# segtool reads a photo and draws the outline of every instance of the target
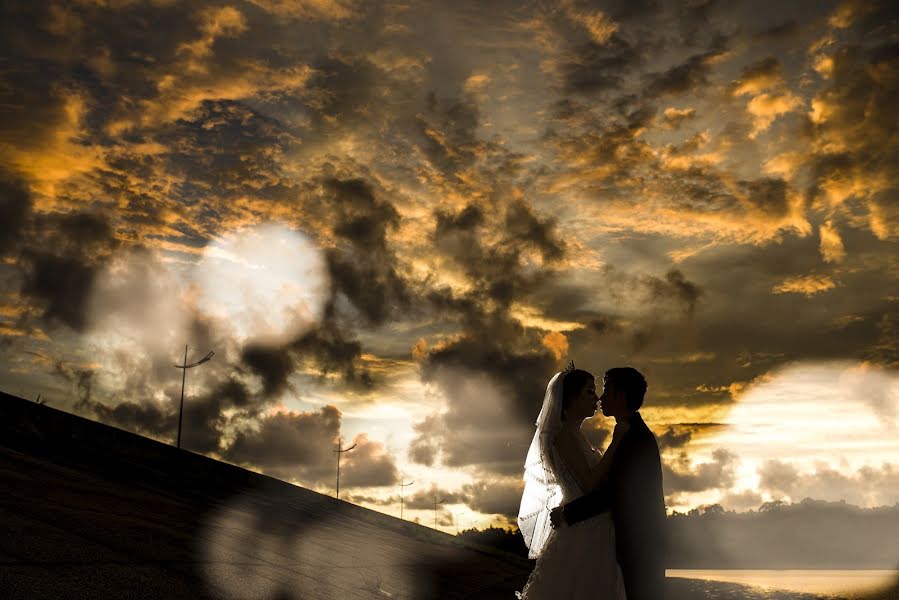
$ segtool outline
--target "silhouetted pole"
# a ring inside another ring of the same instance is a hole
[[[401,520],[403,520],[404,498],[404,487],[410,486],[415,482],[413,481],[412,481],[408,483],[402,483],[400,484],[401,490]]]
[[[350,447],[345,449],[341,449],[342,440],[339,437],[338,444],[338,448],[334,450],[337,454],[337,471],[336,494],[336,498],[339,499],[339,488],[340,466],[340,458],[341,454],[349,451],[356,447],[356,444],[354,444]]]
[[[179,412],[178,432],[177,435],[176,447],[180,449],[181,433],[182,429],[183,409],[184,392],[186,376],[186,370],[197,366],[211,359],[215,352],[210,352],[202,359],[190,365],[187,364],[187,353],[188,347],[186,344],[184,355],[184,364],[180,365],[173,365],[177,368],[183,369],[182,384]]]
[[[445,499],[443,499],[438,502],[437,500],[437,496],[435,494],[434,516],[434,528],[437,529],[437,512],[438,504],[441,504],[445,502]]]

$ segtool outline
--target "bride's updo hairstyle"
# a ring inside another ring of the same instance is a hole
[[[615,386],[615,389],[624,392],[626,399],[627,405],[630,410],[636,411],[640,409],[643,403],[644,397],[647,387],[647,383],[643,375],[637,370],[632,367],[619,367],[610,369],[603,374],[603,385],[610,383]]]
[[[575,368],[565,372],[563,376],[562,389],[562,398],[561,417],[564,422],[567,410],[573,400],[581,391],[588,381],[594,380],[594,375],[587,371]]]

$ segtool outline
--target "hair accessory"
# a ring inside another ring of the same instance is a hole
[[[571,360],[568,365],[563,371],[563,374],[566,374],[575,370],[576,369],[575,364],[573,360]]]

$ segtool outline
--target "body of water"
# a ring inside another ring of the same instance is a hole
[[[893,570],[703,570],[668,569],[666,576],[735,583],[768,590],[779,590],[823,595],[846,596],[852,597],[881,590],[895,583],[899,577],[899,571]]]

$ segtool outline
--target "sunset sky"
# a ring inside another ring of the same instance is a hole
[[[356,444],[341,464],[341,498],[398,516],[401,478],[405,478],[405,517],[433,525],[435,495],[442,529],[514,523],[522,486],[522,466],[547,381],[570,360],[598,375],[612,366],[633,365],[650,382],[643,414],[662,447],[667,508],[682,511],[716,502],[731,510],[757,509],[765,501],[813,498],[877,507],[899,503],[899,9],[891,2],[544,1],[457,2],[321,0],[4,2],[0,24],[0,389],[174,444],[184,345],[191,363],[214,351],[212,360],[187,372],[183,447],[333,494],[336,443]],[[613,423],[595,417],[583,426],[595,444],[604,448]]]

